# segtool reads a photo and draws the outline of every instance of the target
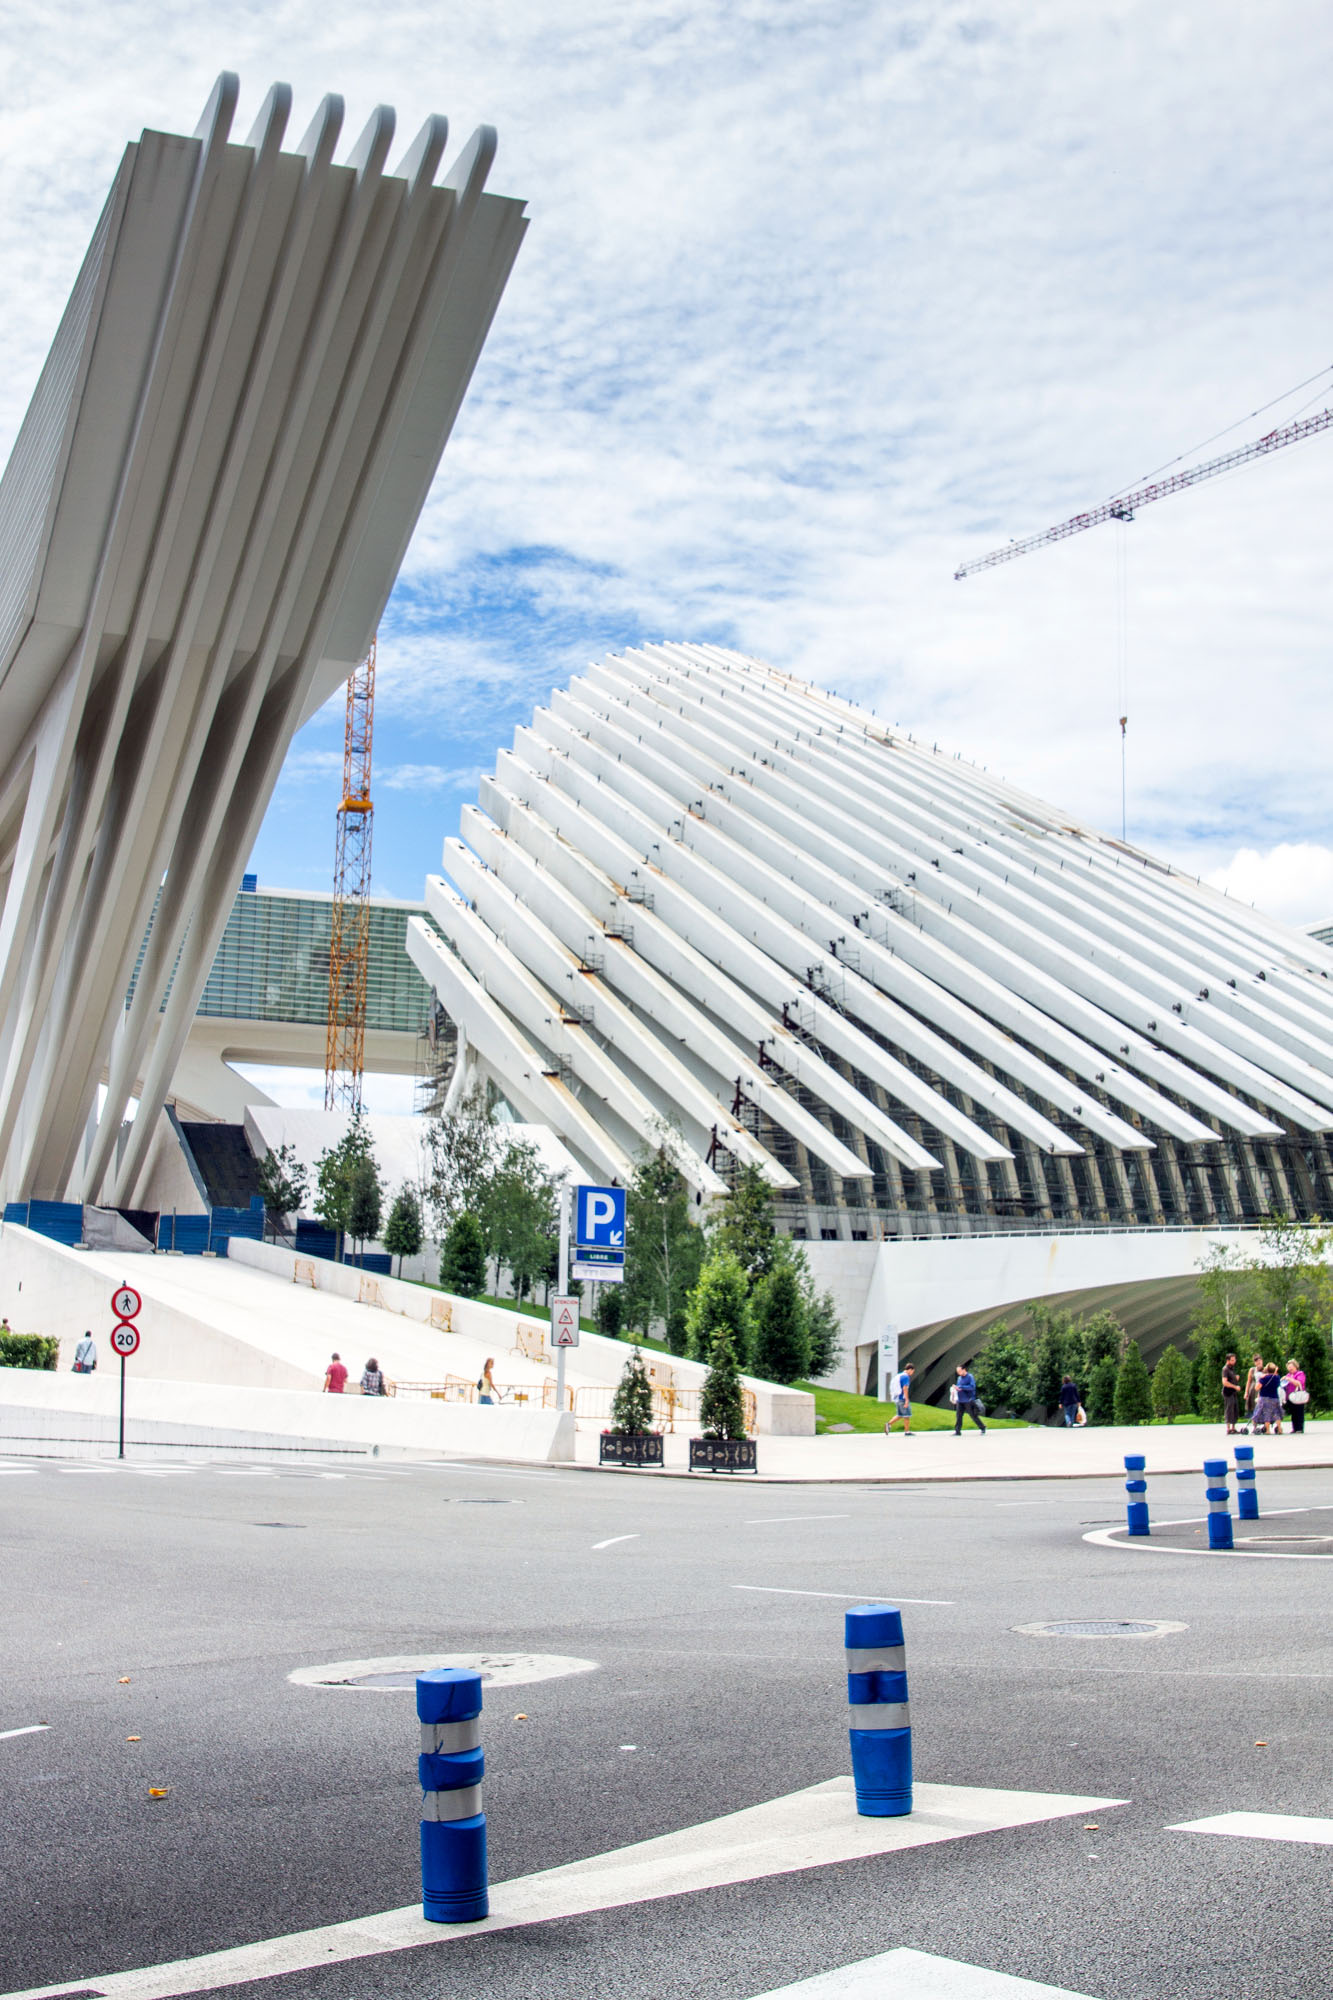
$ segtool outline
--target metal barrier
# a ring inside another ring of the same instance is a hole
[[[307,1283],[314,1291],[319,1289],[313,1260],[298,1259],[294,1259],[292,1278],[293,1283]]]
[[[429,1324],[438,1330],[449,1332],[453,1331],[452,1299],[436,1297],[431,1302]]]
[[[541,1323],[522,1320],[516,1321],[516,1342],[511,1351],[540,1365],[555,1366],[554,1361],[549,1351]]]
[[[384,1303],[378,1280],[362,1274],[359,1280],[357,1302],[381,1308]]]
[[[702,1389],[678,1389],[672,1384],[654,1383],[652,1387],[653,1418],[672,1434],[677,1420],[685,1424],[696,1423],[699,1419]],[[616,1388],[607,1386],[584,1386],[570,1392],[570,1407],[577,1418],[594,1419],[611,1417]],[[757,1399],[752,1391],[741,1389],[746,1433],[754,1436],[757,1426]]]

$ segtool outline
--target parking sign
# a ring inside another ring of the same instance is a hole
[[[578,1186],[576,1205],[576,1244],[581,1248],[623,1250],[625,1246],[626,1212],[626,1192],[623,1188],[588,1186]]]

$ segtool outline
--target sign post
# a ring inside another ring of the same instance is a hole
[[[559,1232],[558,1271],[558,1293],[562,1303],[569,1287],[570,1242],[569,1185],[562,1182],[558,1192]],[[563,1412],[565,1405],[566,1344],[557,1342],[557,1412]],[[553,1339],[555,1334],[554,1310],[552,1320]],[[574,1325],[577,1332],[577,1309]]]
[[[121,1368],[119,1411],[119,1436],[118,1455],[121,1460],[125,1458],[125,1417],[126,1365],[128,1358],[138,1350],[140,1343],[139,1329],[133,1322],[141,1308],[141,1297],[133,1287],[122,1284],[113,1294],[111,1304],[117,1320],[110,1337],[110,1346],[120,1356]]]

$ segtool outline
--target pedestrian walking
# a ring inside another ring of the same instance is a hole
[[[493,1405],[498,1402],[500,1394],[493,1379],[494,1358],[488,1358],[484,1364],[483,1375],[477,1383],[478,1399],[479,1404]]]
[[[326,1371],[323,1387],[324,1393],[343,1394],[348,1375],[348,1369],[340,1360],[339,1354],[335,1352]]]
[[[954,1437],[961,1434],[964,1415],[968,1416],[976,1427],[984,1434],[986,1429],[979,1416],[979,1402],[975,1380],[970,1370],[970,1364],[958,1364],[956,1368],[956,1381],[954,1387],[955,1415]]]
[[[891,1386],[896,1408],[895,1415],[885,1423],[885,1435],[890,1433],[893,1424],[901,1421],[904,1427],[903,1432],[904,1437],[911,1436],[911,1388],[916,1366],[909,1363],[894,1378]]]
[[[84,1335],[76,1346],[72,1372],[87,1373],[95,1372],[97,1364],[97,1349],[90,1329]],[[0,1331],[8,1330],[7,1320]]]
[[[1276,1363],[1263,1364],[1258,1385],[1258,1393],[1252,1420],[1252,1429],[1262,1429],[1265,1435],[1271,1432],[1281,1435],[1280,1369]]]
[[[1072,1376],[1066,1374],[1063,1378],[1059,1393],[1059,1401],[1063,1421],[1066,1427],[1077,1427],[1078,1418],[1081,1401],[1079,1390]]]
[[[372,1357],[367,1361],[360,1383],[362,1396],[387,1396],[387,1381],[376,1359]]]
[[[1236,1355],[1230,1352],[1224,1361],[1221,1378],[1226,1434],[1236,1434],[1239,1421],[1240,1409],[1241,1383]]]
[[[1309,1399],[1306,1376],[1294,1357],[1289,1360],[1280,1386],[1286,1409],[1291,1421],[1293,1434],[1303,1434],[1307,1406]]]

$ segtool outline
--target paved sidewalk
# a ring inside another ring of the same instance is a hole
[[[958,1438],[951,1431],[914,1433],[909,1440],[900,1435],[846,1434],[809,1439],[762,1436],[759,1440],[759,1479],[766,1482],[885,1481],[894,1484],[922,1481],[1099,1477],[1124,1475],[1123,1457],[1130,1452],[1146,1455],[1148,1475],[1176,1472],[1202,1473],[1203,1459],[1230,1454],[1232,1444],[1255,1444],[1257,1471],[1287,1466],[1333,1467],[1333,1421],[1308,1425],[1303,1436],[1227,1438],[1219,1424],[1068,1430],[1057,1426],[979,1433],[969,1428]],[[664,1453],[667,1477],[687,1471],[687,1439],[668,1435]],[[590,1467],[598,1462],[598,1429],[579,1427],[577,1462]],[[749,1480],[757,1475],[701,1475]]]

